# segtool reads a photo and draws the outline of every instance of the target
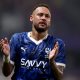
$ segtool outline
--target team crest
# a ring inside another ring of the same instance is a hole
[[[51,48],[45,48],[45,52],[46,52],[45,58],[48,58],[48,56],[51,50]]]

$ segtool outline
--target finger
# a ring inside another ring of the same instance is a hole
[[[58,54],[59,46],[58,40],[55,45],[53,50],[55,51],[55,55],[57,55]]]
[[[3,39],[1,39],[1,43],[2,45],[7,44],[8,44],[8,39],[6,37]]]
[[[4,39],[6,44],[8,44],[8,40],[6,36],[5,39]]]
[[[3,48],[4,44],[8,44],[8,39],[6,37],[5,39],[1,39],[0,43],[0,47]]]
[[[5,40],[1,39],[0,44],[1,48],[3,45],[4,41]]]
[[[59,47],[59,43],[57,41],[54,47],[54,48],[56,51]]]
[[[56,42],[53,49],[52,49],[51,53],[57,54],[55,53],[58,51],[59,47],[59,43],[57,42]]]

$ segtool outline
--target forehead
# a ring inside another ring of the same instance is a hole
[[[51,15],[51,14],[48,8],[44,7],[40,7],[36,8],[33,12],[34,13],[42,13]]]

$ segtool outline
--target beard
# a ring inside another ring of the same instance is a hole
[[[34,25],[34,27],[38,33],[41,33],[46,31],[47,29],[48,31],[49,26],[45,25],[44,26],[40,25]]]

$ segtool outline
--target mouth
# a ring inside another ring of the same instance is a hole
[[[48,25],[44,22],[39,22],[39,24],[43,26]]]

